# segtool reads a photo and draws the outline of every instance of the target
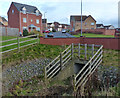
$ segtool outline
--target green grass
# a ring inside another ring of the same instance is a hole
[[[31,60],[41,58],[49,58],[53,59],[61,53],[64,49],[65,48],[61,46],[45,45],[37,44],[39,45],[32,45],[25,48],[22,48],[20,52],[14,51],[9,52],[5,54],[3,54],[2,62],[3,64],[3,69],[6,65],[6,67],[13,65],[12,66],[19,64],[24,61],[25,63],[27,60]],[[119,67],[118,61],[120,61],[120,59],[118,59],[118,53],[119,51],[107,49],[104,49],[103,58],[102,66],[103,65],[115,66]],[[19,88],[18,91],[16,88],[15,91],[17,91],[21,95],[26,95],[30,94],[34,95],[43,89],[44,89],[45,84],[43,85],[37,83],[42,83],[38,80],[40,79],[32,79],[37,81],[33,81],[31,85],[29,82],[26,84],[29,84],[24,87],[26,88],[22,88],[22,92],[19,92]],[[62,86],[66,84],[65,81],[53,81],[55,82],[50,82],[50,84],[46,86],[49,87],[56,85],[60,85]],[[29,91],[31,93],[28,93],[28,89],[29,90],[28,88],[32,89],[32,91]],[[45,81],[41,82],[44,83],[44,82]],[[15,92],[14,92],[15,94],[17,93]],[[68,82],[67,84],[69,84]]]
[[[36,45],[31,45],[27,47],[23,48],[21,48],[20,52],[16,52],[18,51],[16,50],[3,54],[2,57],[2,61],[3,65],[9,65],[9,67],[12,63],[12,65],[20,63],[23,61],[36,59],[39,58],[54,58],[60,54],[60,52],[62,52],[64,48],[65,47],[59,46],[45,45],[38,44]]]
[[[116,50],[104,49],[103,56],[103,60],[102,64],[104,65],[113,66],[119,67],[119,63],[120,59],[119,56],[120,50]]]
[[[13,43],[17,43],[14,45],[8,46],[1,48],[0,47],[0,52],[5,51],[11,49],[19,47],[18,46],[17,42],[18,42],[17,38],[16,40],[9,41],[0,43],[0,46],[8,45]],[[37,39],[34,40],[22,43],[20,43],[20,46],[22,46],[33,43],[37,42]],[[32,39],[33,38],[19,38],[19,42],[20,42]],[[7,39],[6,40],[15,38],[16,37],[7,36],[3,36],[4,39],[3,40]]]
[[[19,41],[17,39],[15,40],[4,42],[2,42],[2,46],[14,43],[17,43]],[[33,39],[31,38],[20,38],[19,40],[20,42],[23,41]]]
[[[16,44],[14,45],[13,45],[5,47],[2,48],[2,51],[5,51],[10,49],[17,48],[19,46]],[[20,46],[22,46],[33,43],[37,42],[37,38],[36,40],[28,41],[29,42],[20,43]]]
[[[8,36],[2,36],[2,41],[11,39],[16,38],[18,37]]]
[[[114,35],[107,35],[97,34],[93,34],[83,33],[82,35],[84,36],[87,37],[107,37],[110,38],[108,37],[114,38]],[[73,35],[76,37],[80,37],[81,35],[82,34],[78,34],[79,35]]]

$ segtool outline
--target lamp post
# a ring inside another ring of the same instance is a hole
[[[45,21],[45,13],[46,13],[48,12],[44,12],[44,25],[45,23],[46,25]],[[46,26],[45,24],[45,28],[44,28],[46,31]]]
[[[81,36],[79,37],[82,37],[82,0],[81,1]]]

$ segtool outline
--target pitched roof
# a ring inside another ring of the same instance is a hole
[[[2,25],[4,24],[0,22],[0,25]]]
[[[104,26],[103,27],[105,26],[102,24],[96,24],[97,28],[98,27]]]
[[[76,22],[77,21],[81,21],[81,15],[71,15],[70,19],[74,18]],[[82,15],[82,21],[84,21],[89,17],[90,17],[95,21],[96,21],[91,15],[87,16],[86,15]]]
[[[36,10],[38,10],[40,15],[41,13],[37,8],[37,7],[29,5],[19,3],[13,2],[12,3],[14,4],[18,11],[22,11],[22,8],[25,7],[27,12],[31,13],[35,13]]]
[[[7,23],[7,20],[3,17],[0,16],[0,17],[4,23],[6,21]]]
[[[67,26],[71,26],[67,24],[62,24],[60,25]]]
[[[76,15],[76,16],[71,16],[72,19],[74,17],[75,21],[81,21],[81,16],[80,15]],[[82,21],[85,21],[87,18],[87,16],[85,15],[82,16]]]
[[[58,22],[54,22],[54,24],[59,25],[61,24]]]
[[[48,23],[46,24],[51,25],[53,23]]]
[[[113,25],[106,25],[108,26],[103,26],[106,27],[111,27]]]

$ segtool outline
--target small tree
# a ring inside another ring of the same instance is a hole
[[[28,36],[28,32],[26,28],[24,31],[23,29],[23,36]]]
[[[53,28],[52,32],[56,32],[55,28],[54,30]]]

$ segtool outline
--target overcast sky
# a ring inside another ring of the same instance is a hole
[[[4,16],[7,20],[7,12],[10,6],[11,2],[16,2],[31,5],[35,6],[40,10],[43,15],[43,19],[44,17],[44,12],[48,12],[45,15],[45,16],[48,20],[48,22],[52,22],[56,21],[61,23],[65,23],[69,24],[70,22],[70,15],[80,15],[81,13],[81,5],[80,0],[0,0],[0,16]],[[101,24],[107,25],[111,24],[115,26],[116,27],[118,27],[118,4],[119,0],[83,0],[83,15],[92,15],[98,23],[103,23]]]

